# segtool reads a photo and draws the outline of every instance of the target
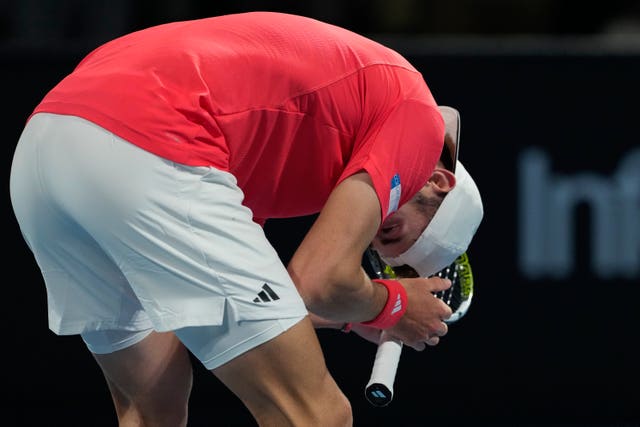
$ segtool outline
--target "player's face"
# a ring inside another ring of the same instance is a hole
[[[395,257],[401,254],[410,248],[422,233],[435,213],[442,199],[435,194],[431,186],[425,185],[415,197],[408,203],[402,206],[385,220],[372,243],[373,247],[377,250],[379,254],[385,257]]]

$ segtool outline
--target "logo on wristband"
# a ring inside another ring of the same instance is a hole
[[[386,287],[388,292],[388,297],[385,305],[380,313],[372,320],[366,322],[362,322],[363,325],[369,326],[381,329],[387,329],[395,325],[405,313],[407,304],[407,298],[406,291],[403,286],[399,281],[390,279],[374,279],[373,281]]]
[[[391,315],[394,315],[399,312],[402,311],[403,306],[402,301],[401,295],[398,292],[396,300],[394,307],[391,312]]]

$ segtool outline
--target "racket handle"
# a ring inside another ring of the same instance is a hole
[[[388,405],[393,400],[393,387],[403,345],[401,341],[396,340],[388,336],[385,331],[382,331],[374,362],[370,379],[365,389],[365,395],[367,399],[372,405],[380,407]]]

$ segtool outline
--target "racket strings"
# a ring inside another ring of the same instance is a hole
[[[443,301],[451,308],[454,313],[460,308],[464,300],[461,284],[461,277],[460,270],[464,268],[462,265],[455,262],[434,275],[441,278],[451,279],[452,284],[448,289],[434,293],[435,296]]]
[[[465,314],[469,306],[473,292],[473,281],[470,267],[468,263],[468,258],[466,252],[456,259],[453,263],[431,276],[450,279],[453,284],[447,289],[433,294],[447,304],[452,310],[452,315],[448,323],[455,322]],[[407,265],[392,267],[383,262],[378,254],[371,246],[367,251],[367,258],[376,278],[393,279],[400,277],[419,277],[418,273],[411,267]]]

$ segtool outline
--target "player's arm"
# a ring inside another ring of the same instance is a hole
[[[332,192],[316,220],[292,257],[288,266],[288,270],[300,292],[309,310],[322,318],[340,322],[356,322],[365,321],[375,318],[385,305],[387,298],[387,289],[383,286],[372,282],[362,267],[362,255],[375,235],[380,223],[380,204],[368,174],[363,172],[351,176],[342,181]]]
[[[316,316],[316,320],[323,319],[341,324],[348,322],[368,322],[380,315],[386,306],[389,293],[386,287],[371,280],[362,267],[362,255],[373,239],[380,224],[380,204],[368,174],[360,173],[346,179],[336,187],[313,225],[290,261],[288,269],[308,308]],[[420,279],[402,279],[408,302],[405,314],[392,329],[393,333],[409,345],[419,350],[424,348],[426,337],[446,333],[446,328],[441,320],[450,314],[450,309],[430,293],[447,288],[449,284],[441,279]]]

